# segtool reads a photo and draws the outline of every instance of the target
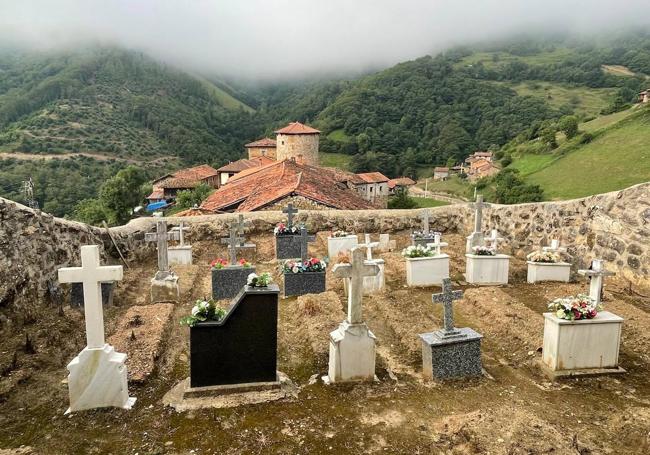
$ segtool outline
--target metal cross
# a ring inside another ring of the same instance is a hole
[[[604,281],[604,277],[616,275],[614,274],[616,273],[608,271],[603,268],[603,260],[597,259],[592,261],[590,269],[584,270],[578,270],[579,274],[590,278],[590,289],[589,296],[598,304],[600,304],[602,297],[602,290]]]
[[[168,240],[179,240],[179,232],[167,232],[167,223],[163,220],[158,220],[156,223],[156,233],[145,233],[145,242],[157,242],[158,268],[159,272],[167,272],[170,270],[168,262]]]
[[[292,203],[289,203],[286,208],[282,210],[282,212],[287,214],[287,227],[290,229],[293,225],[293,215],[297,213],[298,213],[298,209],[294,208]]]
[[[348,293],[348,314],[347,319],[350,324],[357,324],[362,322],[363,281],[365,276],[375,276],[380,273],[380,269],[378,265],[370,263],[364,260],[364,254],[362,248],[354,247],[351,251],[351,264],[344,263],[336,264],[332,271],[333,275],[340,278],[348,279],[349,288]]]
[[[308,243],[315,241],[315,236],[309,235],[305,226],[302,226],[301,228],[299,240],[300,243],[301,259],[304,262],[308,260],[309,258]]]
[[[442,293],[432,295],[432,299],[433,303],[442,303],[444,307],[444,328],[441,332],[442,337],[459,336],[460,332],[454,327],[453,308],[453,301],[461,299],[463,296],[463,291],[457,290],[452,292],[452,284],[450,278],[444,278],[442,285]]]
[[[366,260],[370,261],[373,260],[372,253],[372,248],[376,248],[379,246],[379,242],[371,242],[371,238],[370,234],[365,233],[367,234],[364,234],[364,243],[362,244],[356,245],[360,248],[365,248],[366,250]]]
[[[118,281],[123,278],[123,266],[100,266],[99,248],[95,245],[81,246],[81,267],[62,268],[58,270],[58,279],[60,283],[82,283],[84,298],[84,308],[87,344],[87,348],[101,348],[105,345],[102,300],[101,291],[101,282]]]

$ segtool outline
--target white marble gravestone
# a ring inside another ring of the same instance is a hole
[[[498,254],[492,255],[480,255],[472,253],[466,253],[466,270],[465,277],[467,282],[472,284],[493,285],[507,284],[509,275],[509,264],[510,256],[498,253],[498,242],[505,240],[499,237],[496,229],[493,229],[490,237],[483,237],[483,246],[489,244]]]
[[[350,234],[342,237],[333,237],[329,236],[327,237],[328,247],[328,256],[331,261],[335,261],[339,253],[349,252],[358,245],[358,236],[354,234]]]
[[[412,287],[419,286],[430,286],[434,285],[441,286],[444,279],[449,278],[449,255],[441,252],[441,248],[449,245],[445,242],[441,242],[441,233],[435,233],[433,242],[427,244],[428,247],[433,248],[436,254],[430,257],[406,258],[406,277],[407,285]]]
[[[366,264],[376,264],[379,268],[379,274],[372,276],[365,276],[363,282],[364,295],[380,292],[385,287],[385,278],[384,274],[385,266],[385,261],[380,258],[373,258],[372,249],[379,247],[379,242],[372,242],[370,234],[364,234],[364,243],[357,245],[361,248],[366,250]]]
[[[125,364],[126,354],[117,353],[111,345],[105,343],[104,334],[103,313],[101,297],[101,281],[120,281],[123,276],[122,266],[100,266],[99,248],[95,245],[81,246],[81,267],[63,268],[58,270],[59,283],[83,283],[84,303],[87,345],[66,367],[69,371],[68,382],[70,405],[66,413],[104,407],[118,407],[129,410],[137,400],[128,396],[127,370]]]
[[[359,248],[354,248],[351,253],[351,264],[338,264],[334,267],[332,272],[335,276],[349,280],[348,305],[348,315],[346,320],[334,331],[330,333],[330,347],[328,376],[323,378],[328,383],[359,381],[373,381],[375,376],[375,336],[368,328],[362,318],[363,281],[365,276],[376,276],[379,272],[379,267],[374,264],[366,263],[363,250]]]
[[[171,229],[170,232],[174,233],[178,232],[179,244],[175,246],[168,247],[168,261],[169,265],[192,265],[192,246],[188,244],[186,246],[184,237],[185,231],[189,231],[189,228],[184,226],[184,222],[180,222],[180,225]]]
[[[527,282],[532,283],[548,281],[569,282],[570,278],[571,264],[563,261],[552,263],[535,262],[528,259],[527,264]],[[561,254],[566,253],[566,248],[560,247],[559,240],[553,239],[550,246],[543,246],[541,251],[554,253],[561,258]]]

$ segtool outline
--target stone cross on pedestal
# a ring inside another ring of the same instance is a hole
[[[299,240],[300,243],[301,259],[304,262],[309,259],[309,255],[308,246],[309,242],[313,242],[315,240],[315,236],[309,235],[305,226],[302,226],[301,229]]]
[[[347,321],[351,324],[358,324],[362,323],[362,311],[363,285],[364,277],[369,276],[375,276],[380,273],[379,265],[366,263],[364,259],[364,254],[362,248],[354,247],[351,252],[351,264],[336,264],[331,272],[337,277],[349,280],[348,305],[348,312]]]
[[[607,271],[603,267],[603,260],[596,259],[591,262],[591,268],[586,270],[578,270],[579,274],[590,278],[590,290],[589,295],[598,305],[601,302],[604,277],[616,275],[614,274],[616,273]]]
[[[453,310],[453,301],[461,299],[464,293],[460,290],[452,291],[452,284],[450,278],[444,278],[442,284],[442,293],[432,295],[432,301],[435,303],[442,303],[444,307],[444,329],[438,332],[439,336],[442,338],[455,337],[462,336],[461,332],[454,327]]]
[[[441,254],[441,247],[447,247],[449,243],[443,242],[441,242],[441,233],[437,232],[434,235],[434,242],[430,243],[427,243],[427,247],[434,248],[437,256]]]
[[[557,239],[552,239],[551,241],[551,245],[549,246],[544,246],[542,249],[543,251],[547,251],[555,253],[566,253],[568,249],[561,247],[560,246],[560,241]]]
[[[87,348],[101,348],[105,345],[101,287],[101,282],[118,281],[123,278],[123,266],[100,266],[99,248],[95,245],[81,246],[81,267],[62,268],[58,270],[58,279],[60,283],[83,283],[84,308],[87,344]]]
[[[167,232],[167,223],[163,220],[158,220],[156,223],[156,233],[145,233],[145,242],[157,242],[158,270],[160,272],[169,272],[168,253],[168,240],[179,240],[179,232]]]
[[[496,229],[492,229],[491,232],[491,236],[484,239],[485,243],[489,243],[494,250],[497,251],[498,249],[498,242],[504,241],[504,238],[498,237],[498,232]]]
[[[237,227],[233,225],[230,229],[230,233],[229,237],[221,239],[221,243],[228,245],[228,248],[230,263],[231,266],[237,265],[237,251],[238,249],[255,247],[252,245],[246,244],[244,240],[237,236]]]
[[[298,213],[298,209],[294,208],[292,203],[289,203],[286,208],[282,210],[282,212],[287,214],[287,227],[290,228],[293,226],[293,215],[297,213]]]
[[[429,232],[430,228],[429,227],[430,217],[429,210],[425,209],[424,208],[422,215],[422,230],[425,235],[426,236]]]
[[[372,248],[376,248],[379,246],[379,242],[371,242],[371,238],[370,234],[365,233],[367,234],[364,234],[364,243],[357,246],[360,248],[365,248],[366,250],[366,260],[370,261],[373,260],[372,253]]]
[[[470,203],[470,207],[475,210],[474,225],[474,229],[471,235],[467,239],[466,252],[471,253],[473,247],[478,246],[482,246],[484,243],[484,236],[481,229],[482,223],[482,209],[490,207],[490,204],[483,202],[483,195],[479,194],[476,197],[476,202]]]

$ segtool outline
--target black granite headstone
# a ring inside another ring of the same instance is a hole
[[[275,236],[276,246],[276,259],[287,259],[300,258],[301,254],[300,235],[279,235]]]
[[[72,307],[84,307],[83,287],[83,283],[71,283],[71,289],[70,298]],[[113,299],[114,283],[110,282],[101,283],[102,305],[104,306],[108,306],[112,305]]]
[[[246,284],[248,276],[256,271],[255,267],[248,267],[236,266],[232,267],[228,266],[221,269],[212,269],[212,298],[215,300],[226,299],[230,299],[236,296]]]
[[[323,272],[286,273],[284,273],[284,296],[297,296],[307,294],[314,294],[326,292],[326,274],[324,270]]]
[[[190,328],[190,387],[200,387],[277,381],[277,330],[279,289],[277,285],[271,285],[266,288],[243,288],[234,300],[225,317],[220,322],[201,322]]]

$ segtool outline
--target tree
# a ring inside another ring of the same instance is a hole
[[[493,181],[496,185],[495,195],[498,203],[505,204],[514,204],[530,202],[538,202],[543,200],[544,195],[543,190],[540,186],[527,184],[519,177],[517,170],[511,169],[505,169],[494,177]]]
[[[191,190],[187,190],[181,191],[177,194],[176,199],[176,209],[188,209],[196,205],[199,205],[212,193],[213,189],[208,185],[204,183],[200,183],[198,186]]]
[[[397,188],[394,196],[389,199],[387,205],[389,209],[410,209],[416,207],[417,203],[412,199],[414,198],[409,197],[408,192],[406,188]]]
[[[74,208],[72,216],[76,220],[89,224],[99,226],[104,221],[110,221],[111,215],[109,211],[99,199],[86,199],[79,202]]]
[[[140,204],[144,195],[142,191],[146,178],[144,172],[140,169],[134,166],[130,166],[118,172],[118,173],[103,184],[100,190],[100,202],[111,212],[111,222],[120,224],[129,220],[131,216],[133,208]]]
[[[558,126],[559,131],[564,133],[567,139],[571,139],[577,135],[578,131],[578,119],[574,116],[565,116],[560,119]]]

